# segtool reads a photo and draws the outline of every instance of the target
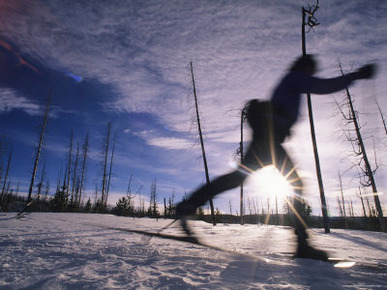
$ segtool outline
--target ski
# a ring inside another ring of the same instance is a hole
[[[226,249],[221,247],[206,243],[194,236],[180,236],[162,233],[160,232],[152,232],[140,230],[130,229],[116,227],[98,226],[105,229],[124,232],[132,233],[141,235],[146,236],[152,238],[158,238],[168,240],[173,240],[181,242],[188,243],[234,255],[262,261],[268,263],[276,261],[283,261],[284,259],[288,261],[298,261],[307,260],[312,261],[311,259],[299,258],[294,258],[295,253],[291,252],[284,252],[265,254],[261,256],[245,253],[240,252],[235,250]],[[347,269],[352,267],[357,266],[369,269],[387,269],[387,265],[377,263],[367,262],[361,262],[343,258],[335,257],[331,257],[326,261],[312,260],[318,262],[323,262],[331,265],[336,268],[341,269]]]
[[[125,232],[138,234],[146,236],[151,238],[155,237],[157,238],[169,240],[173,240],[181,242],[189,243],[204,247],[223,252],[245,256],[251,258],[257,258],[252,255],[246,254],[231,250],[226,249],[213,245],[208,244],[201,241],[197,238],[194,236],[179,236],[157,232],[151,232],[139,230],[119,228],[115,227],[107,227],[101,226],[102,228],[112,230]]]

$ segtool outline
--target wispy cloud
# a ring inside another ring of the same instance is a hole
[[[13,110],[20,110],[32,116],[40,115],[42,112],[42,106],[36,103],[25,97],[17,95],[17,92],[11,89],[0,89],[0,114],[4,114],[9,112]]]
[[[160,147],[165,149],[172,150],[186,149],[192,147],[192,143],[191,142],[184,139],[171,137],[173,138],[161,137],[157,137],[155,138],[151,138],[147,139],[147,143],[153,146]]]

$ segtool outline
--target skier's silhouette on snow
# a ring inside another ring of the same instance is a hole
[[[295,228],[298,243],[296,257],[325,260],[329,257],[324,251],[318,250],[309,245],[307,241],[306,225],[302,218],[303,206],[301,200],[303,185],[294,165],[282,145],[286,137],[290,135],[290,130],[298,118],[299,114],[301,95],[306,93],[315,94],[328,94],[343,90],[359,79],[368,79],[374,76],[376,69],[374,63],[362,67],[355,72],[329,79],[323,79],[312,76],[317,72],[317,63],[312,55],[305,55],[295,60],[287,73],[275,89],[270,101],[251,100],[247,105],[247,117],[249,124],[253,131],[253,139],[245,156],[236,170],[228,174],[219,177],[196,190],[185,200],[179,203],[176,208],[176,217],[181,220],[183,228],[189,233],[185,217],[195,214],[197,208],[205,204],[208,200],[225,191],[239,186],[251,173],[267,165],[274,165],[291,183],[295,192],[294,204],[292,208],[294,212]]]

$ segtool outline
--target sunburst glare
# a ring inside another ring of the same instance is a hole
[[[259,194],[268,195],[274,198],[276,197],[281,201],[293,194],[293,189],[289,182],[286,179],[274,166],[270,165],[265,167],[258,171],[251,174],[250,178],[251,180],[251,184],[252,188],[256,189]]]

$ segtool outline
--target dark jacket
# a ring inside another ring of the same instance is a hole
[[[285,75],[285,76],[276,88],[273,93],[271,100],[274,110],[273,110],[275,121],[279,127],[283,127],[284,131],[289,131],[292,126],[297,120],[299,115],[301,95],[306,93],[315,94],[330,94],[342,90],[351,85],[354,79],[351,74],[333,78],[325,79],[317,78],[300,71],[292,71]]]

